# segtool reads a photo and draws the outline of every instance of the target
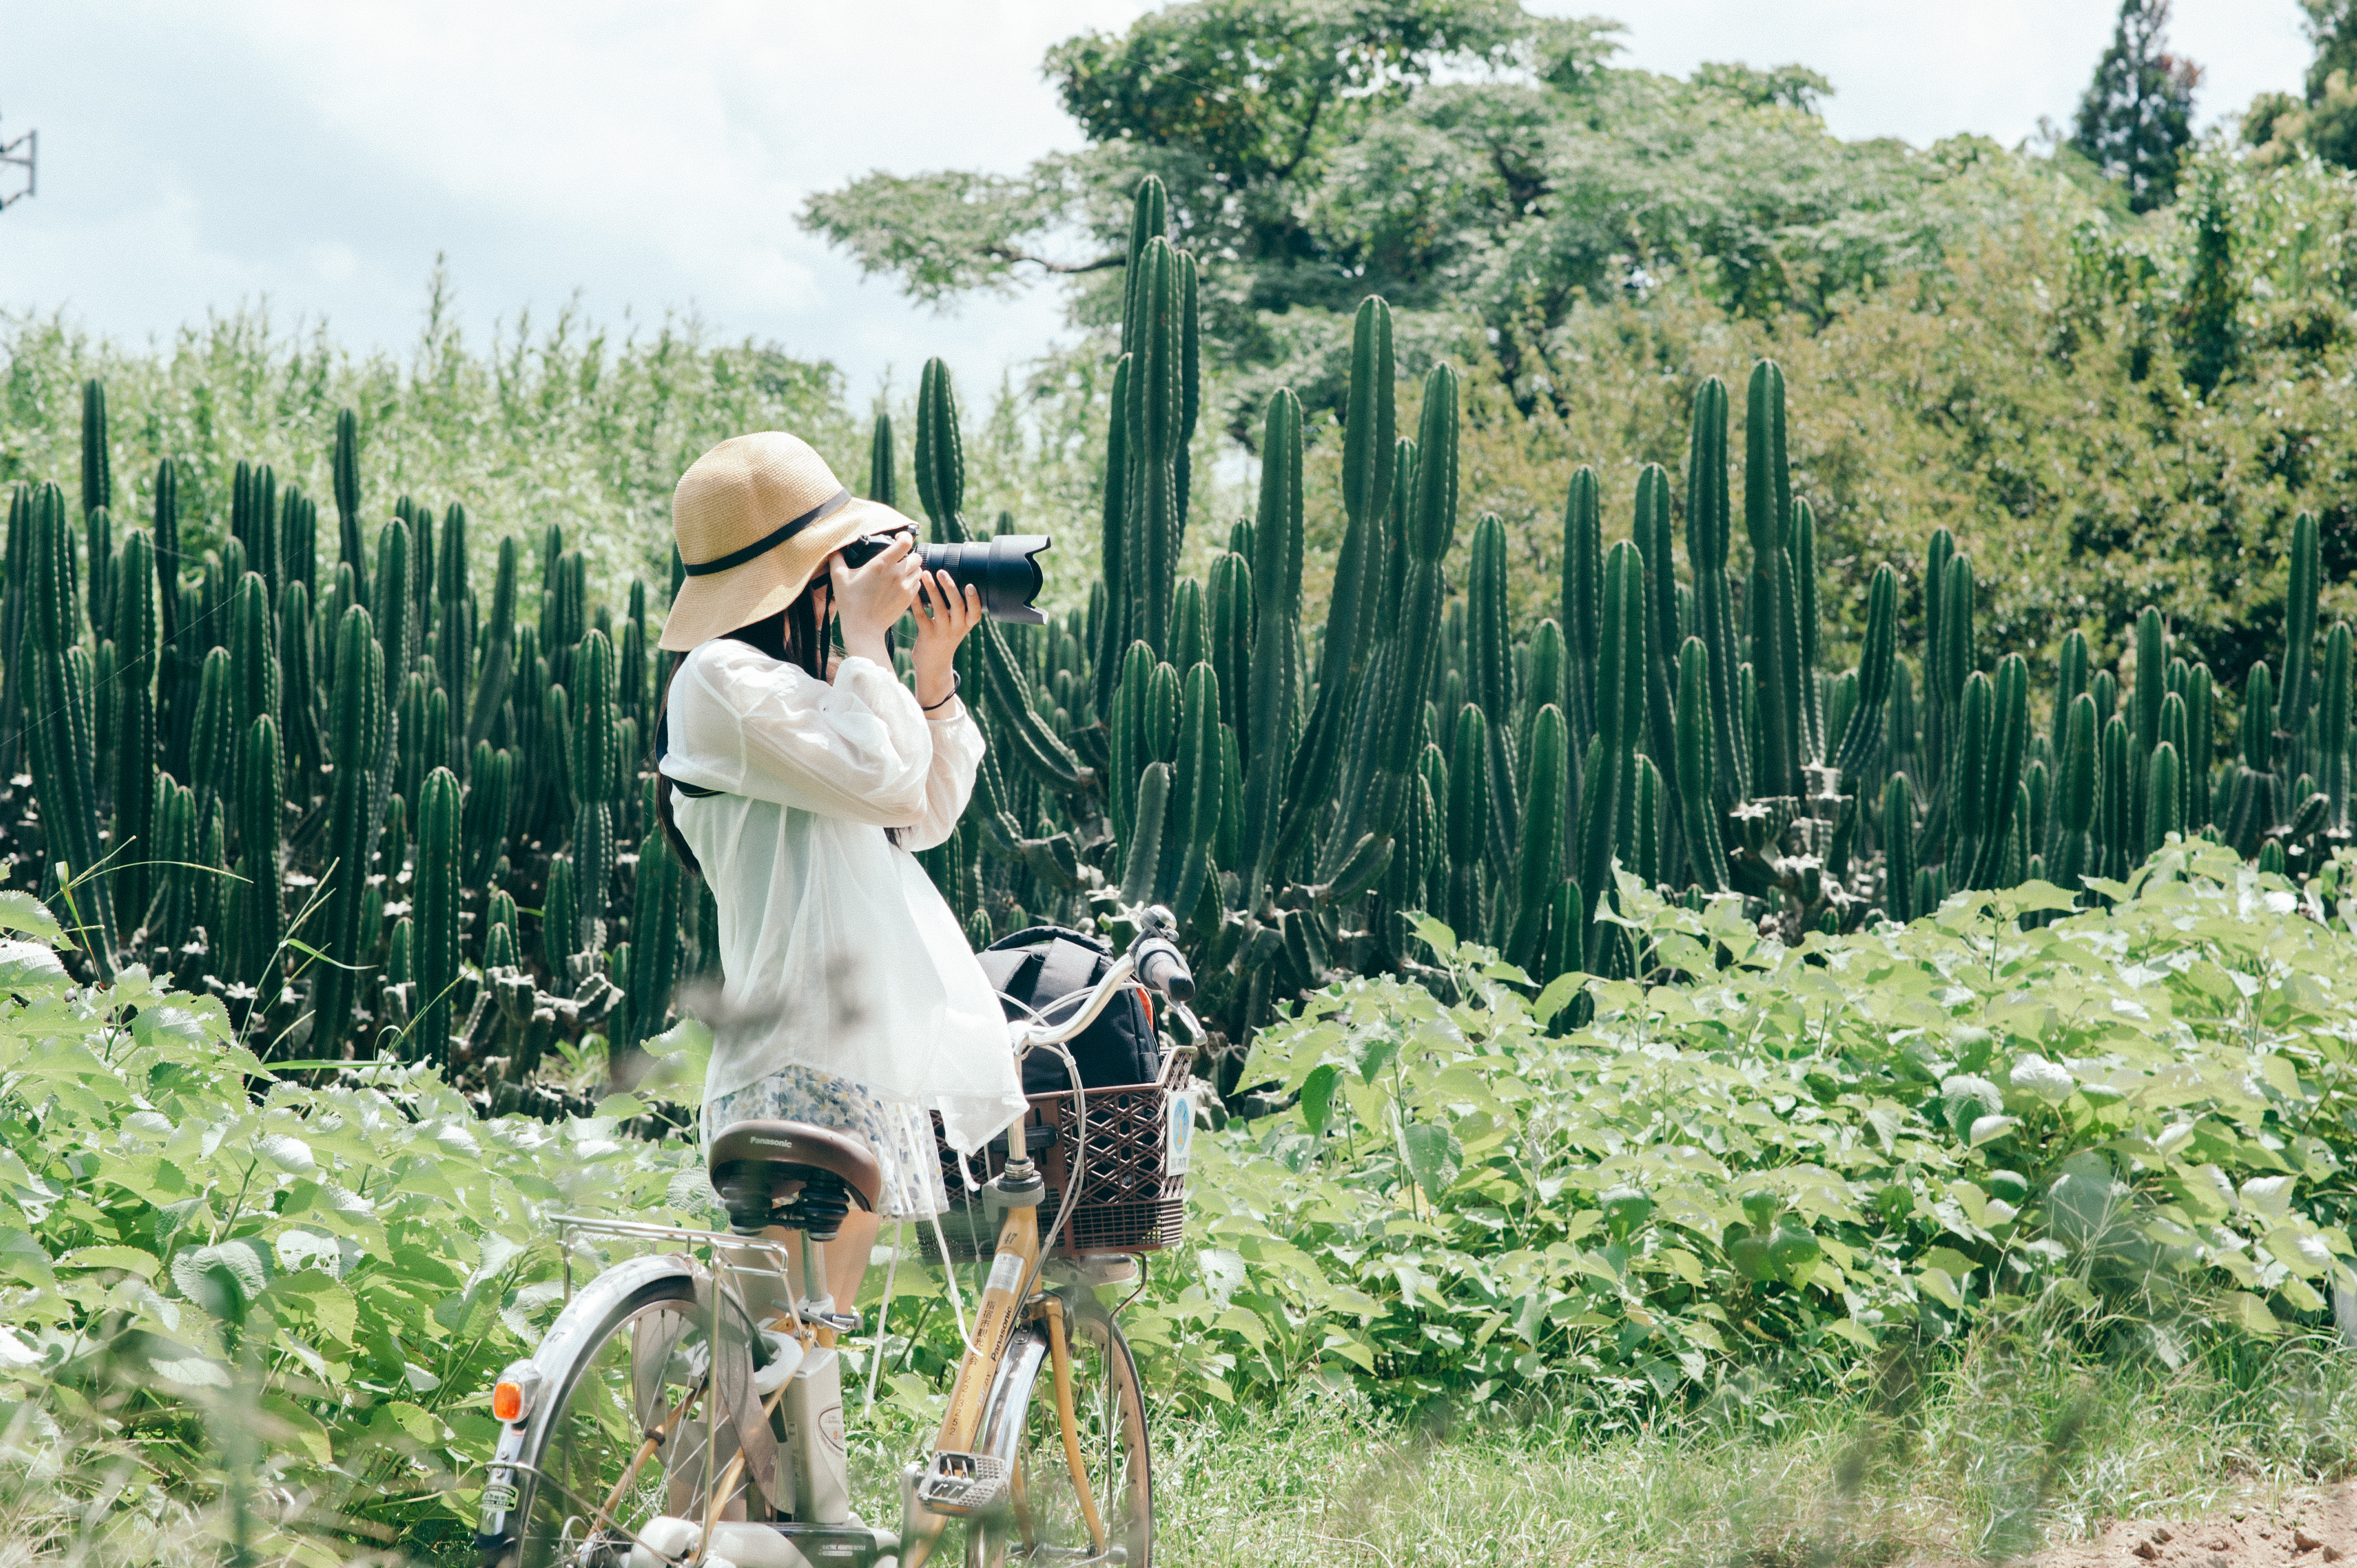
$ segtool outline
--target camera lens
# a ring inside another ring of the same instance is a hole
[[[1032,603],[1044,584],[1044,572],[1034,557],[1052,545],[1050,535],[1009,535],[953,544],[919,544],[917,553],[927,574],[947,570],[955,585],[974,587],[986,615],[1003,621],[1044,625],[1046,618]],[[889,542],[889,536],[872,536],[853,541],[841,549],[845,563],[856,569],[876,558]]]
[[[923,545],[920,547],[927,571],[947,571],[957,585],[975,588],[985,614],[1002,621],[1043,624],[1046,617],[1032,603],[1044,583],[1044,572],[1033,557],[1050,546],[1050,537],[1042,535],[1004,535],[961,544]]]

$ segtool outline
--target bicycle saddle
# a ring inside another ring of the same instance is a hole
[[[863,1210],[874,1211],[880,1190],[881,1174],[874,1155],[862,1142],[839,1132],[798,1121],[762,1118],[732,1123],[711,1141],[707,1155],[709,1178],[728,1213],[732,1229],[747,1234],[776,1222],[807,1230],[820,1240],[831,1240],[849,1200]]]

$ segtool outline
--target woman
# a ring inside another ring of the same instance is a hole
[[[921,1218],[947,1207],[927,1111],[940,1112],[952,1145],[969,1153],[1013,1121],[1025,1106],[1000,1005],[949,908],[909,852],[948,840],[970,793],[985,741],[959,696],[952,656],[982,615],[978,596],[942,573],[928,578],[912,549],[914,524],[888,506],[850,497],[817,453],[791,435],[767,433],[729,439],[696,460],[674,491],[674,532],[686,574],[659,645],[685,655],[669,678],[658,735],[660,816],[675,852],[708,880],[717,906],[724,982],[703,1106],[705,1137],[741,1119],[791,1118],[851,1133],[869,1143],[885,1175],[878,1214],[853,1213],[827,1251],[828,1291],[847,1309],[855,1300],[880,1217]],[[893,674],[889,628],[917,607],[913,694]],[[849,569],[837,552],[856,538],[900,536],[865,567]]]

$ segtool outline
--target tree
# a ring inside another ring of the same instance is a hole
[[[1338,404],[1347,378],[1350,315],[1369,293],[1391,303],[1404,355],[1493,360],[1523,410],[1561,403],[1583,371],[1556,348],[1569,314],[1688,275],[1740,315],[1823,317],[1844,295],[1934,264],[1951,242],[2029,191],[1994,145],[1963,137],[1925,153],[1895,142],[1842,143],[1813,112],[1831,86],[1805,67],[1709,63],[1686,81],[1610,66],[1614,23],[1532,16],[1521,0],[1189,0],[1150,12],[1121,34],[1085,33],[1050,49],[1044,68],[1089,143],[1011,177],[957,171],[872,175],[809,200],[802,223],[927,302],[1064,274],[1076,325],[1099,332],[1119,317],[1131,192],[1150,173],[1167,188],[1171,239],[1199,260],[1203,341],[1225,406],[1213,416],[1246,440],[1273,386],[1290,385],[1313,413]]]
[[[2305,81],[2305,101],[2279,91],[2258,94],[2244,116],[2244,139],[2261,149],[2259,158],[2266,164],[2280,163],[2306,147],[2326,162],[2345,167],[2357,166],[2357,0],[2302,0],[2304,25],[2314,52]]]
[[[2139,213],[2167,203],[2174,195],[2180,154],[2191,138],[2192,98],[2202,74],[2200,66],[2167,51],[2165,36],[2172,0],[2123,0],[2113,40],[2101,58],[2076,114],[2072,145],[2109,177],[2126,186],[2131,209]]]

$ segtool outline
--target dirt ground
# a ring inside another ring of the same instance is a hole
[[[2276,1568],[2288,1563],[2302,1568],[2344,1563],[2357,1568],[2357,1482],[2329,1491],[2305,1491],[2286,1496],[2274,1509],[2238,1509],[2198,1520],[2143,1519],[2115,1522],[2097,1539],[2053,1547],[2032,1559],[2039,1568]]]

